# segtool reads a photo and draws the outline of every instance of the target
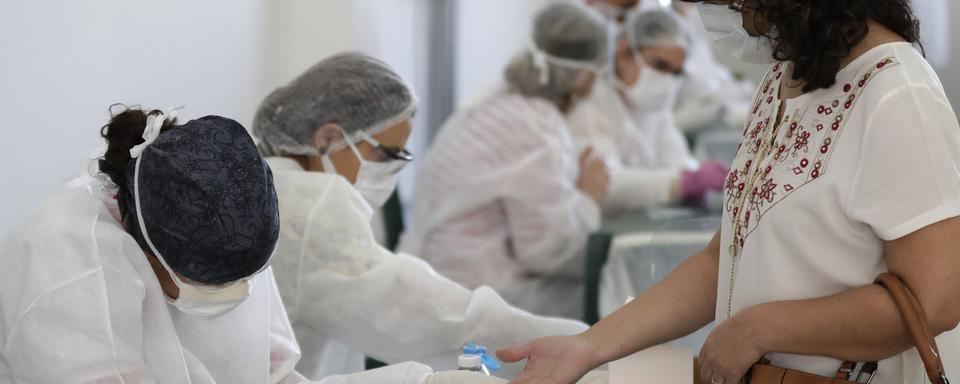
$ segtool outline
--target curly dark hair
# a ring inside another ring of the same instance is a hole
[[[118,189],[120,210],[123,217],[128,213],[124,202],[127,200],[122,198],[125,193],[129,193],[124,187],[126,183],[126,167],[132,159],[129,152],[131,148],[144,142],[142,136],[149,116],[162,114],[161,110],[144,110],[136,106],[131,107],[121,104],[110,105],[111,120],[100,129],[100,135],[107,143],[107,150],[98,163],[99,170],[108,177]],[[161,132],[165,132],[169,129],[177,125],[176,119],[167,119],[162,123]]]
[[[770,27],[765,34],[773,43],[774,57],[778,60],[794,63],[793,79],[804,82],[804,93],[833,86],[842,60],[850,54],[853,47],[862,42],[868,34],[868,21],[872,19],[889,29],[910,43],[920,43],[919,23],[908,0],[747,0],[744,5],[748,10],[756,11],[756,17]],[[692,0],[682,0],[686,2],[699,2]]]

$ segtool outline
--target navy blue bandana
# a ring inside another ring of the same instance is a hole
[[[253,275],[264,267],[274,252],[279,233],[279,218],[277,198],[270,169],[260,156],[254,143],[242,125],[233,120],[217,116],[207,116],[165,131],[136,158],[128,163],[125,199],[133,220],[127,220],[132,233],[143,249],[150,250],[143,233],[169,267],[180,275],[201,284],[220,284],[234,281]],[[145,228],[140,228],[137,212],[138,208]],[[135,191],[139,194],[139,208]]]

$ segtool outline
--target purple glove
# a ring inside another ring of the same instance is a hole
[[[680,177],[680,189],[682,200],[700,200],[709,191],[722,191],[729,171],[728,167],[716,162],[707,162],[702,165],[700,169],[695,171],[684,171]]]

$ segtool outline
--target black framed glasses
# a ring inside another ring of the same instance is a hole
[[[397,162],[408,163],[414,160],[414,155],[405,148],[389,148],[384,146],[378,141],[369,135],[363,134],[361,139],[373,147],[377,155],[382,161],[379,162]]]
[[[720,5],[726,5],[732,10],[739,12],[743,12],[746,8],[746,0],[706,0],[701,3],[703,4]]]
[[[377,153],[381,157],[385,160],[391,161],[393,160],[409,162],[413,161],[414,155],[405,148],[388,148],[378,144],[374,148]]]

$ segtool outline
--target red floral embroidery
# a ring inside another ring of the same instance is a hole
[[[760,187],[760,191],[759,195],[760,199],[767,201],[768,203],[772,203],[775,195],[774,190],[778,185],[774,181],[772,178],[766,180],[762,186]]]
[[[741,252],[744,242],[762,218],[766,211],[806,184],[825,175],[832,148],[841,134],[848,112],[856,106],[857,96],[877,72],[892,67],[893,59],[885,59],[854,78],[839,82],[839,86],[833,89],[834,94],[822,98],[830,103],[811,106],[806,110],[801,109],[786,111],[783,132],[777,134],[767,152],[758,154],[763,143],[774,128],[770,121],[778,112],[778,105],[773,105],[774,94],[781,86],[780,64],[776,65],[763,84],[762,92],[756,96],[751,122],[745,126],[737,157],[725,183],[725,209],[729,214],[732,222],[733,240],[731,254],[736,258]],[[809,154],[810,145],[819,150]]]
[[[810,136],[811,136],[810,132],[804,131],[798,134],[793,145],[794,150],[797,151],[802,150],[806,151]]]

